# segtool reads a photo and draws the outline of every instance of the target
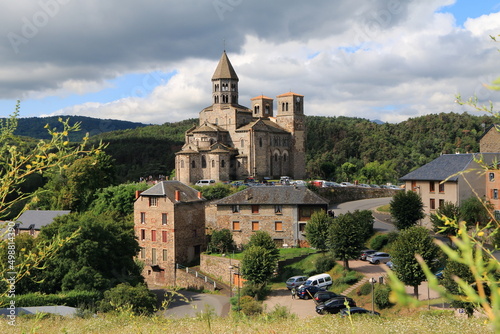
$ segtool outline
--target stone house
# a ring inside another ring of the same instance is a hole
[[[147,283],[157,285],[164,285],[175,284],[175,268],[177,263],[185,265],[198,259],[205,246],[205,200],[198,191],[178,181],[162,181],[145,191],[137,193],[134,205],[134,230],[141,248],[138,258],[145,263],[143,275]]]
[[[480,158],[485,164],[489,165],[500,159],[500,153],[472,153],[468,154],[444,154],[427,164],[403,176],[400,180],[404,182],[406,191],[415,191],[421,196],[426,216],[422,223],[430,226],[430,215],[436,212],[437,209],[447,201],[459,206],[465,200],[472,196],[477,196],[487,199],[494,194],[494,189],[500,189],[500,185],[496,183],[497,177],[493,176],[492,181],[488,180],[485,182],[484,170],[479,162]],[[492,177],[490,173],[487,173],[486,178]]]
[[[480,153],[495,153],[500,152],[500,137],[499,126],[497,123],[496,125],[492,125],[486,128],[484,134],[480,138]]]
[[[68,210],[25,210],[14,223],[14,230],[16,235],[23,234],[25,233],[37,237],[42,227],[43,227],[53,222],[56,217],[65,215],[71,212]]]
[[[251,187],[215,202],[215,224],[208,227],[214,229],[222,229],[226,228],[232,231],[235,243],[239,246],[248,242],[253,232],[260,230],[268,232],[275,241],[278,247],[295,246],[307,246],[304,234],[305,226],[313,213],[320,210],[327,211],[329,202],[306,187],[284,186],[262,186],[260,187]]]
[[[212,179],[216,182],[243,179],[250,177],[255,178],[289,176],[295,179],[305,178],[305,140],[306,134],[304,108],[304,96],[290,92],[277,96],[277,114],[274,116],[273,99],[263,95],[251,98],[251,108],[239,105],[239,79],[225,51],[224,51],[212,78],[212,104],[199,112],[199,124],[185,132],[185,143],[181,150],[176,153],[176,179],[186,184],[192,184],[201,179]]]

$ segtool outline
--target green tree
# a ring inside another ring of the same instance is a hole
[[[450,219],[456,220],[459,215],[459,209],[456,205],[451,202],[446,201],[444,204],[439,207],[434,214],[431,214],[430,219],[432,223],[433,227],[433,231],[437,233],[442,235],[449,236],[455,235],[458,229],[452,225],[448,223]]]
[[[462,280],[469,285],[475,283],[475,279],[468,265],[451,260],[448,260],[445,267],[443,271],[443,277],[442,284],[450,294],[459,295],[465,296],[464,290],[461,288],[454,278],[454,277],[458,277]],[[452,300],[451,306],[457,308],[464,308],[469,316],[472,314],[475,306],[471,303],[467,302],[464,297],[464,300]]]
[[[310,219],[307,223],[305,227],[305,232],[307,240],[310,246],[317,249],[321,251],[325,251],[328,249],[327,242],[329,228],[332,222],[333,218],[328,216],[325,211],[321,210],[322,211],[317,211],[312,214]]]
[[[258,246],[262,247],[270,251],[274,254],[277,255],[279,254],[279,250],[277,249],[276,244],[271,236],[268,232],[264,231],[255,231],[250,238],[249,242],[247,246],[247,247]]]
[[[108,312],[114,310],[119,311],[125,308],[130,307],[133,312],[137,315],[152,315],[156,308],[157,298],[155,294],[151,292],[145,284],[138,284],[134,287],[127,283],[122,283],[104,292],[104,297],[99,304],[99,309],[104,312]]]
[[[342,214],[335,218],[330,226],[328,231],[329,233],[327,241],[329,248],[337,259],[342,260],[345,270],[349,270],[349,260],[358,257],[365,241],[364,237],[364,233],[359,222],[354,214],[350,213]]]
[[[399,235],[392,245],[391,250],[391,255],[395,270],[396,275],[405,285],[413,286],[415,295],[418,299],[418,287],[422,282],[426,280],[426,276],[415,256],[420,255],[431,271],[435,271],[440,264],[436,261],[440,255],[440,249],[434,242],[427,229],[417,226],[413,226],[401,231]]]
[[[251,246],[245,250],[241,264],[241,271],[243,278],[244,278],[255,284],[264,286],[272,277],[276,269],[278,257],[273,251],[259,246]]]
[[[97,190],[94,201],[92,203],[89,209],[91,211],[96,215],[105,213],[106,212],[116,212],[122,216],[133,214],[134,208],[135,196],[137,191],[143,191],[149,188],[147,184],[143,182],[139,183],[129,183],[116,186],[111,186]]]
[[[131,217],[127,219],[108,213],[98,215],[88,212],[83,214],[71,214],[55,218],[54,222],[41,229],[39,237],[40,241],[50,240],[54,236],[59,234],[64,237],[78,231],[78,235],[60,248],[57,254],[46,262],[46,270],[38,271],[35,278],[42,282],[38,285],[41,292],[51,293],[72,290],[95,290],[104,291],[120,283],[127,282],[134,284],[143,280],[139,268],[134,259],[140,249],[133,230],[133,223]]]
[[[373,235],[374,231],[373,224],[374,226],[374,218],[372,213],[370,210],[366,210],[358,211],[360,210],[355,210],[352,214],[354,219],[357,223],[359,227],[360,231],[362,235],[363,242],[366,241]]]
[[[214,230],[210,236],[210,240],[207,247],[207,252],[217,252],[221,254],[226,253],[234,249],[234,242],[232,232],[228,229],[222,229],[220,230]]]
[[[423,208],[423,204],[420,195],[413,191],[398,191],[393,197],[390,203],[390,212],[394,220],[394,224],[399,230],[403,230],[412,226],[416,225],[419,220],[425,217]]]
[[[490,202],[488,202],[474,196],[471,196],[460,204],[459,211],[459,215],[460,219],[466,222],[468,226],[474,226],[478,225],[484,227],[491,219],[490,213],[493,208]]]

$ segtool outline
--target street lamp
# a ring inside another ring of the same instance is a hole
[[[373,276],[372,278],[370,278],[369,282],[371,283],[372,287],[372,315],[376,314],[374,312],[374,286],[376,282],[376,280]]]
[[[240,267],[235,265],[231,265],[230,264],[229,269],[232,270],[235,268],[237,269],[238,281],[237,281],[238,305],[237,303],[238,313],[240,310],[240,281],[241,283],[240,274]]]

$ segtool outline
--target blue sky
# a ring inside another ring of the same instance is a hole
[[[431,113],[472,111],[454,103],[456,93],[465,96],[477,95],[484,101],[500,102],[499,93],[485,90],[484,85],[500,76],[498,46],[488,36],[500,34],[500,1],[407,0],[355,1],[347,0],[306,2],[299,0],[278,0],[270,3],[263,0],[165,1],[146,0],[140,3],[134,0],[73,2],[65,0],[42,0],[37,2],[8,2],[0,15],[0,55],[0,118],[13,112],[16,100],[21,100],[21,117],[56,115],[79,115],[159,124],[197,117],[200,110],[211,103],[210,80],[224,46],[240,79],[240,104],[250,106],[250,98],[262,94],[272,97],[290,91],[305,95],[307,115],[360,117],[395,122]]]

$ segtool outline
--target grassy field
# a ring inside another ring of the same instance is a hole
[[[221,333],[356,333],[385,334],[389,333],[420,334],[424,333],[477,334],[494,333],[484,319],[473,319],[458,318],[448,313],[436,312],[421,312],[415,315],[373,318],[362,316],[353,317],[352,321],[335,315],[315,316],[300,320],[281,311],[276,312],[254,317],[228,317],[222,318],[214,316],[209,313],[202,313],[195,318],[169,319],[171,318],[133,316],[126,313],[101,315],[94,318],[84,319],[80,318],[68,319],[57,317],[48,317],[41,319],[18,317],[15,326],[9,326],[4,318],[0,325],[0,333],[37,333],[41,334],[70,333],[107,333],[111,334],[138,333],[188,333],[192,334]]]

